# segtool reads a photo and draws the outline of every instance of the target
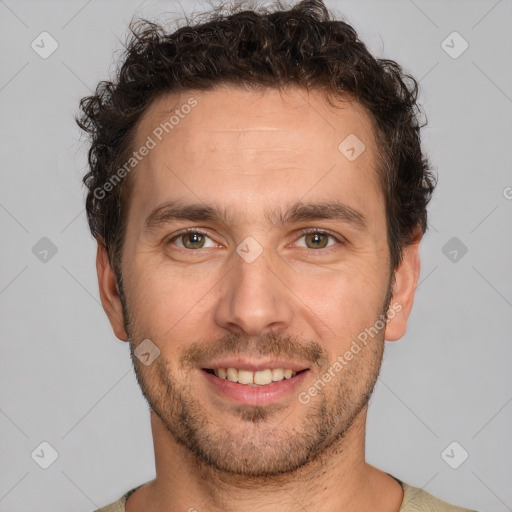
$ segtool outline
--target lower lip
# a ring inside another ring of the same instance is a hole
[[[269,405],[277,402],[293,394],[304,380],[309,372],[309,370],[302,371],[289,379],[285,379],[263,386],[251,386],[232,382],[226,379],[222,379],[202,369],[201,371],[208,381],[216,391],[238,403],[255,406],[260,406]]]

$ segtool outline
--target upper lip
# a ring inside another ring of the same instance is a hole
[[[243,358],[232,358],[215,361],[207,364],[202,368],[214,370],[221,368],[233,368],[251,371],[256,371],[268,369],[276,369],[280,368],[285,369],[290,369],[298,372],[309,368],[308,366],[302,363],[290,361],[271,359],[262,360]]]

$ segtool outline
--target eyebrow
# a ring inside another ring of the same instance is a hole
[[[281,225],[314,220],[333,220],[350,225],[359,230],[366,231],[368,227],[367,218],[359,211],[339,201],[309,203],[297,202],[293,204],[284,212],[280,209],[270,212],[265,212],[265,217],[274,224]],[[178,201],[170,201],[160,205],[153,210],[145,220],[145,231],[153,231],[177,220],[200,221],[206,221],[218,223],[229,223],[228,210],[224,207],[220,208],[212,205],[202,203],[190,204],[183,204]]]
[[[174,201],[170,201],[160,205],[152,211],[145,221],[145,230],[148,231],[154,230],[176,220],[202,221],[221,222],[226,217],[226,213],[213,206],[204,204],[184,204]]]
[[[365,216],[357,210],[339,201],[332,201],[328,202],[308,203],[297,202],[293,204],[284,212],[279,211],[268,217],[274,220],[278,225],[303,221],[316,220],[333,220],[351,225],[356,228],[363,231],[368,229],[368,222]]]

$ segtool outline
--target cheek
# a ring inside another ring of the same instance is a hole
[[[147,264],[142,272],[131,272],[129,280],[124,281],[131,311],[139,328],[158,338],[166,337],[174,330],[178,330],[191,323],[196,316],[202,313],[202,300],[211,287],[206,279],[190,275],[184,276],[176,272],[171,272],[168,266]]]
[[[290,287],[300,299],[297,303],[301,309],[301,315],[310,319],[310,323],[317,326],[317,334],[325,340],[332,339],[334,344],[339,344],[341,340],[349,342],[353,337],[375,322],[381,312],[386,292],[386,277],[374,263],[360,263],[349,268],[335,271],[320,276],[308,277],[302,275],[292,283]]]

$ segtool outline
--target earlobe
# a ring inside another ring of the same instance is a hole
[[[407,327],[407,323],[412,307],[420,272],[420,262],[419,247],[421,239],[421,235],[414,238],[414,242],[403,249],[403,254],[402,261],[395,273],[395,280],[393,286],[393,293],[388,312],[388,321],[385,332],[385,339],[388,341],[395,341],[400,339],[404,336]]]
[[[110,263],[105,246],[100,242],[98,242],[96,265],[99,289],[100,297],[103,308],[109,320],[116,337],[122,341],[127,341],[128,337],[124,325],[123,310],[120,295],[120,293],[115,274]]]

